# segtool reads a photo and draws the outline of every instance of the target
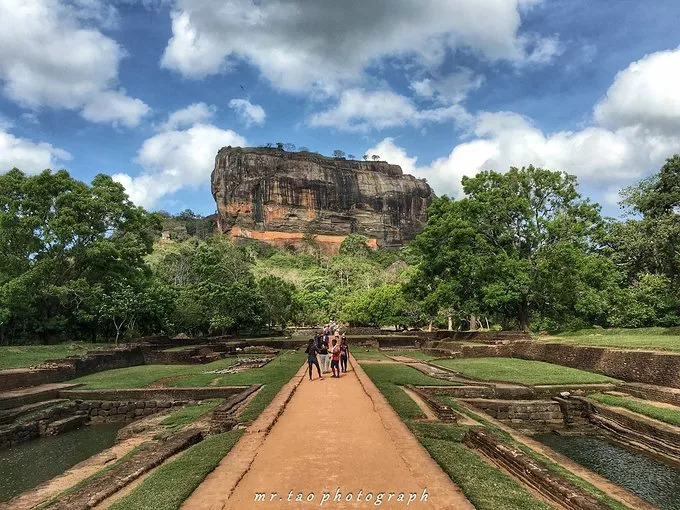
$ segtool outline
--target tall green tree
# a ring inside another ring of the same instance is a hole
[[[90,185],[74,179],[65,171],[52,172],[48,170],[34,176],[27,176],[16,168],[0,177],[0,319],[0,336],[6,335],[12,338],[38,336],[44,341],[58,339],[61,334],[97,336],[101,311],[101,298],[115,286],[124,282],[148,278],[150,274],[144,262],[160,229],[159,219],[131,203],[121,185],[105,175],[97,175]]]
[[[417,281],[412,286],[421,296],[430,295],[427,305],[432,313],[434,307],[452,310],[462,316],[495,316],[507,326],[513,324],[524,331],[529,329],[532,313],[552,309],[550,304],[556,297],[552,290],[549,296],[544,290],[561,256],[571,250],[583,254],[592,254],[595,234],[601,231],[602,223],[598,206],[582,199],[577,190],[576,177],[563,173],[530,166],[519,169],[513,167],[506,173],[487,171],[463,179],[464,198],[458,201],[443,197],[435,200],[430,209],[427,227],[416,239],[414,245],[423,257]],[[585,276],[575,276],[584,284]],[[579,275],[580,266],[573,269]]]

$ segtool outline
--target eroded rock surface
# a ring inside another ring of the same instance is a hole
[[[383,162],[352,161],[326,157],[307,152],[287,152],[279,149],[259,148],[226,148],[218,151],[212,176],[212,192],[218,208],[217,227],[221,233],[230,233],[234,236],[263,240],[279,246],[301,244],[306,233],[315,235],[318,243],[328,251],[336,251],[345,236],[351,233],[357,233],[367,236],[373,246],[400,246],[422,229],[426,220],[426,211],[434,196],[431,188],[425,181],[403,173],[400,167]]]

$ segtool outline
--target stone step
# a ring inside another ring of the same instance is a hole
[[[26,414],[46,408],[59,403],[67,402],[67,399],[52,399],[43,401],[31,403],[18,407],[0,411],[0,425],[9,423]]]
[[[79,427],[85,424],[87,420],[87,415],[83,414],[77,414],[69,417],[54,421],[48,424],[44,435],[56,435]]]
[[[30,404],[54,399],[59,397],[59,392],[65,390],[71,389],[80,385],[79,384],[59,383],[50,383],[37,386],[12,390],[0,393],[0,410],[6,410],[21,407]]]

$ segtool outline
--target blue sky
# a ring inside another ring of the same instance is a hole
[[[503,170],[532,163],[578,175],[583,193],[602,203],[606,214],[618,215],[617,190],[657,170],[665,158],[680,151],[680,35],[677,30],[680,8],[678,1],[491,0],[427,1],[387,0],[307,1],[184,0],[4,0],[0,5],[0,173],[16,166],[31,174],[46,168],[66,168],[78,179],[89,180],[99,172],[109,173],[125,185],[132,199],[144,207],[175,212],[188,208],[207,215],[215,210],[208,183],[214,155],[220,146],[286,141],[329,155],[335,148],[357,155],[376,154],[429,181],[437,193],[460,196],[460,178],[483,169]]]

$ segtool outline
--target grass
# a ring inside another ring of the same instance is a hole
[[[149,509],[160,510],[174,510],[179,508],[184,501],[216,466],[221,460],[233,447],[242,435],[243,430],[232,430],[225,433],[207,437],[206,439],[186,450],[181,456],[174,460],[163,464],[126,496],[109,507],[110,510]]]
[[[649,327],[632,329],[616,328],[609,329],[595,328],[563,333],[555,336],[545,337],[536,337],[536,340],[583,345],[590,345],[617,348],[680,351],[680,328]]]
[[[421,409],[404,391],[401,386],[410,385],[438,385],[443,386],[456,385],[456,383],[430,377],[409,366],[398,364],[388,364],[382,365],[366,364],[361,366],[384,395],[390,404],[403,420],[415,419],[424,417]]]
[[[160,423],[162,425],[171,432],[174,432],[195,421],[199,418],[213,409],[223,401],[223,399],[209,399],[198,404],[187,406],[171,414]]]
[[[233,374],[211,374],[195,373],[169,383],[170,386],[192,387],[201,386],[206,386],[214,382],[218,386],[263,384],[264,386],[249,403],[239,418],[242,423],[254,420],[273,399],[278,392],[291,378],[301,366],[306,357],[302,351],[284,351],[262,368],[249,370]]]
[[[83,355],[88,351],[100,348],[110,348],[114,344],[100,344],[77,342],[69,342],[69,343],[50,345],[30,345],[0,346],[0,369],[21,368],[28,367],[39,364],[49,359],[60,358],[76,355]]]
[[[179,346],[166,349],[163,350],[163,352],[180,352],[182,351],[196,349],[198,345],[182,345],[184,346]]]
[[[84,384],[83,389],[109,389],[132,388],[144,388],[161,379],[171,377],[181,377],[180,381],[186,377],[200,375],[204,372],[229,367],[236,362],[236,358],[226,358],[206,364],[176,365],[142,365],[100,372],[75,379],[69,382]],[[218,374],[207,374],[209,377],[208,382],[213,378],[218,377]]]
[[[655,405],[624,397],[600,393],[589,394],[588,397],[604,404],[624,408],[639,414],[676,426],[680,427],[680,409],[676,409],[656,406]]]
[[[386,355],[393,356],[402,356],[412,358],[417,360],[430,361],[437,358],[424,352],[416,349],[406,349],[404,350],[393,350],[383,351]]]
[[[495,358],[438,359],[437,364],[454,370],[473,379],[508,382],[531,385],[548,384],[581,384],[615,382],[616,380],[599,374],[548,363],[511,358]]]

